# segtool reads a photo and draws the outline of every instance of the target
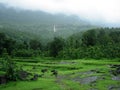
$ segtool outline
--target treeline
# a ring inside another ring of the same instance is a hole
[[[54,37],[54,40],[50,42],[45,45],[42,44],[41,41],[34,39],[27,41],[17,42],[16,40],[12,40],[12,39],[7,37],[4,33],[0,33],[0,53],[1,57],[6,52],[10,55],[14,57],[30,57],[35,56],[52,57],[64,59],[71,59],[88,58],[93,58],[97,59],[104,58],[120,58],[120,28],[101,28],[99,29],[94,29],[83,32],[78,33],[73,35],[66,39],[64,39],[60,37]]]
[[[57,57],[65,59],[71,59],[88,58],[94,58],[98,59],[103,58],[120,58],[120,29],[118,28],[110,28],[112,29],[106,28],[102,28],[100,29],[95,29],[86,31],[81,33],[81,32],[77,34],[75,34],[67,39],[65,40],[55,37],[57,38],[54,38],[54,41],[50,43],[50,46],[48,50],[50,54],[51,55],[55,57]]]
[[[5,34],[4,33],[0,33],[0,56],[2,56],[6,53],[11,56],[14,57],[30,57],[38,55],[40,55],[42,49],[42,45],[41,45],[40,41],[36,40],[37,39],[32,39],[28,41],[24,40],[26,41],[22,40],[24,41],[19,41],[19,38],[18,41],[13,39],[9,37]]]

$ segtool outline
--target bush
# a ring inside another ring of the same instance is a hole
[[[14,52],[14,56],[19,57],[32,57],[34,54],[32,50],[19,50]]]
[[[16,74],[17,70],[17,66],[16,65],[8,55],[6,53],[6,57],[5,55],[2,61],[2,71],[4,71],[6,75],[8,80],[13,80],[11,81],[16,80],[17,80],[17,72]]]

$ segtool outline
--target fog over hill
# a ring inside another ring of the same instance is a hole
[[[13,30],[15,32],[19,32],[18,31],[23,33],[22,35],[26,33],[32,34],[30,35],[32,36],[33,34],[33,38],[35,37],[45,39],[52,39],[54,37],[54,33],[53,28],[55,24],[56,32],[56,36],[60,36],[65,38],[75,33],[79,32],[83,30],[87,30],[96,27],[96,26],[89,25],[91,24],[89,23],[79,19],[77,16],[71,15],[68,16],[63,14],[52,14],[41,11],[34,11],[26,10],[16,9],[11,7],[11,8],[6,7],[4,4],[0,4],[0,24],[1,32],[5,32],[10,33],[9,36]],[[4,30],[1,29],[4,28],[8,28]],[[17,37],[16,35],[15,37]]]
[[[33,24],[33,23],[37,24],[35,23],[44,24],[77,24],[82,25],[86,25],[89,24],[84,21],[80,20],[77,16],[73,15],[69,15],[67,16],[63,14],[52,14],[41,11],[34,11],[28,10],[16,9],[11,7],[11,8],[6,7],[4,4],[0,4],[0,20],[1,20],[0,22],[4,22],[17,23],[15,22],[20,23],[29,23]]]
[[[0,4],[4,4],[7,8],[13,8],[17,10],[18,12],[18,9],[21,10],[37,11],[41,11],[46,12],[50,14],[56,15],[57,14],[71,15],[79,17],[79,19],[83,20],[84,21],[89,22],[94,25],[97,25],[111,27],[120,27],[120,4],[119,6],[120,0],[43,0],[45,1],[41,0],[0,0]]]

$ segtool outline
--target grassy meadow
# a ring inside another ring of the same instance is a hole
[[[33,74],[43,75],[39,77],[38,80],[33,81],[31,80],[23,81],[19,81],[19,80],[15,82],[13,81],[11,81],[6,84],[0,85],[0,90],[120,90],[120,76],[114,76],[114,75],[110,73],[110,71],[115,69],[116,68],[112,68],[111,65],[120,65],[119,59],[113,60],[102,59],[102,60],[87,59],[69,60],[53,60],[38,58],[21,59],[17,58],[19,59],[13,59],[17,65],[23,68],[23,70],[27,71]],[[58,73],[58,75],[56,76],[52,74],[51,70],[56,70]],[[41,72],[42,69],[47,69],[47,71],[45,73]],[[28,78],[30,78],[29,76]]]

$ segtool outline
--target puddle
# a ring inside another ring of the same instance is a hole
[[[112,80],[115,80],[120,81],[120,76],[114,76],[113,75]]]
[[[76,64],[76,62],[67,62],[61,61],[60,64]]]
[[[88,77],[82,78],[79,77],[73,78],[73,81],[76,81],[81,83],[82,84],[88,84],[96,82],[98,78],[97,76],[92,76]]]
[[[96,73],[95,71],[89,70],[91,71],[79,72],[74,73],[78,75],[79,75],[79,76],[84,74],[85,75],[90,75]]]
[[[108,90],[120,90],[120,87],[119,87],[112,85],[110,86],[108,86]]]
[[[95,73],[95,71],[90,71],[92,70],[84,72],[79,72],[75,73],[77,76],[70,78],[72,77],[70,76],[74,74],[63,75],[58,77],[58,79],[67,79],[79,82],[82,84],[92,84],[94,86],[96,81],[98,80],[96,79],[101,79],[97,76],[89,76],[82,78],[79,76],[83,75],[81,76],[86,75],[91,75]]]

